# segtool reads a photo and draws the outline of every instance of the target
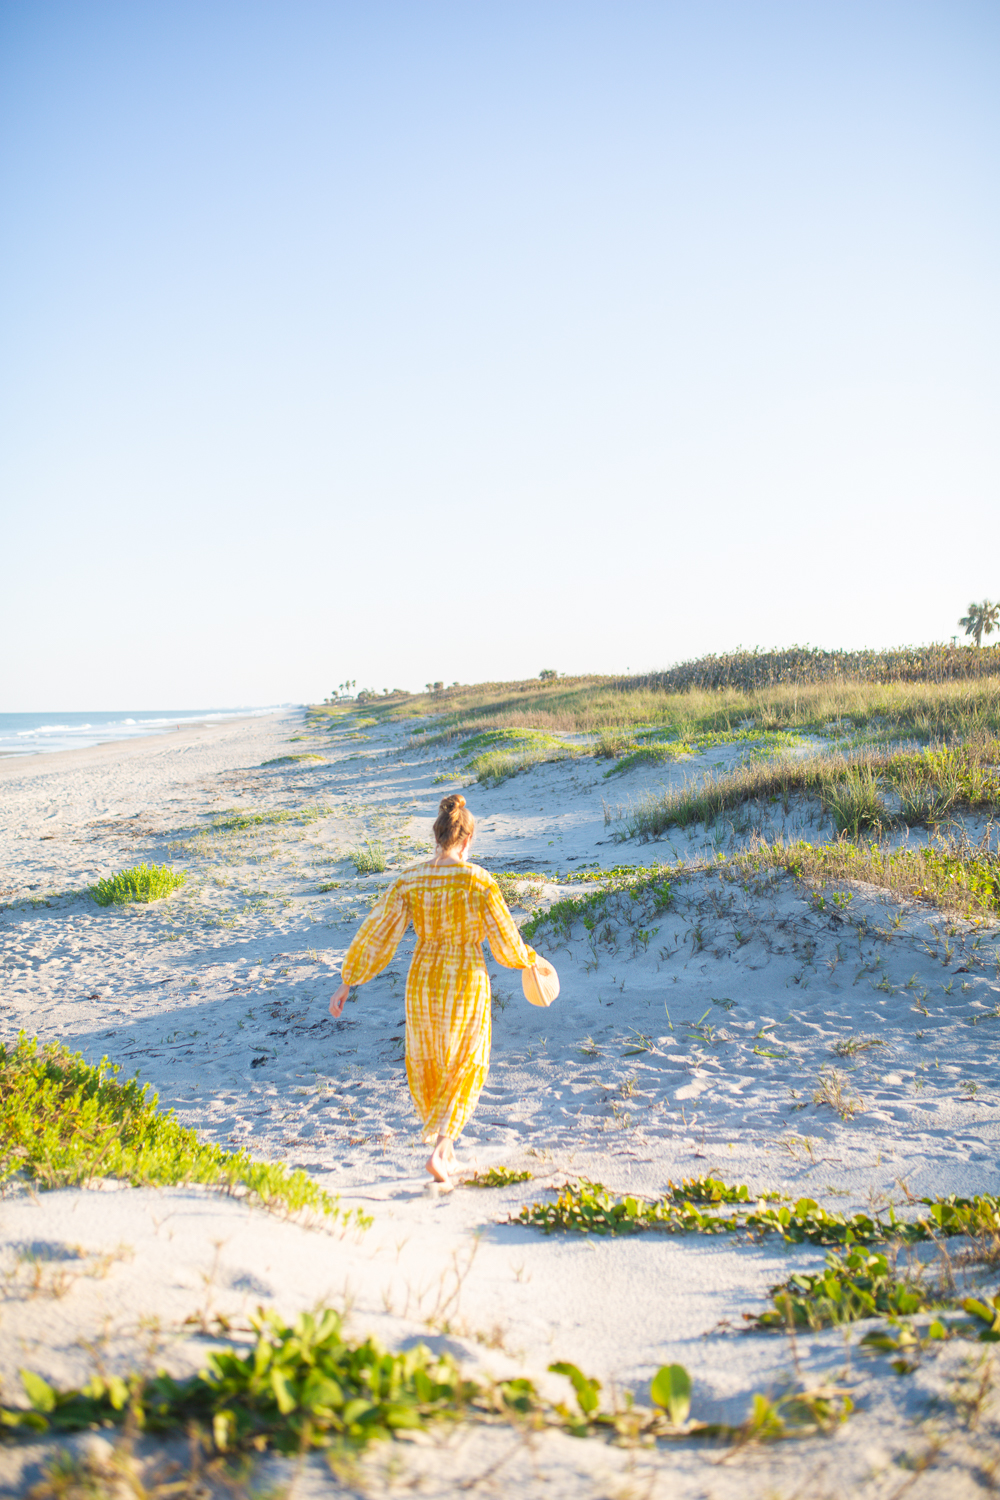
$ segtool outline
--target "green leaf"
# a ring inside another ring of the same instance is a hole
[[[279,1410],[283,1415],[287,1415],[295,1409],[297,1403],[286,1379],[282,1372],[277,1368],[272,1368],[270,1375],[270,1382]]]
[[[590,1418],[598,1409],[601,1383],[595,1379],[586,1377],[577,1366],[567,1362],[556,1362],[548,1367],[550,1372],[565,1376],[571,1381],[581,1410],[585,1417]]]
[[[0,1411],[0,1426],[12,1428],[26,1427],[39,1431],[47,1431],[49,1426],[45,1417],[37,1411],[27,1411],[3,1408]]]
[[[20,1373],[23,1386],[33,1409],[39,1412],[48,1413],[54,1410],[56,1403],[56,1397],[54,1392],[51,1388],[40,1376],[26,1369],[21,1369]]]
[[[651,1396],[654,1403],[668,1411],[671,1420],[676,1426],[680,1426],[687,1420],[690,1410],[691,1384],[689,1375],[685,1368],[678,1364],[670,1364],[660,1368],[651,1384]]]
[[[397,1404],[387,1406],[384,1411],[384,1419],[386,1426],[393,1430],[401,1429],[408,1430],[422,1429],[425,1423],[417,1407]]]
[[[966,1298],[962,1304],[963,1310],[978,1317],[992,1326],[997,1315],[997,1310],[988,1304],[975,1298]]]
[[[108,1380],[107,1385],[108,1397],[113,1409],[117,1411],[122,1411],[128,1402],[129,1392],[126,1384],[119,1376],[111,1376]]]

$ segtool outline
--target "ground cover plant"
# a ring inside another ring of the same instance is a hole
[[[164,898],[183,885],[187,878],[185,873],[175,871],[166,865],[159,866],[142,863],[100,880],[90,889],[89,894],[98,906],[124,905],[133,902],[146,903]]]
[[[951,1299],[935,1293],[922,1276],[906,1271],[899,1273],[886,1254],[855,1244],[844,1253],[833,1251],[828,1254],[824,1268],[816,1273],[798,1273],[769,1290],[773,1307],[752,1319],[757,1328],[783,1331],[790,1325],[815,1330],[879,1316],[905,1317],[939,1306],[946,1306]]]
[[[628,941],[634,953],[646,948],[659,929],[647,925],[669,908],[672,898],[672,886],[663,867],[655,866],[650,868],[622,867],[614,871],[601,872],[597,890],[577,898],[568,897],[552,903],[547,909],[535,912],[521,927],[522,938],[528,942],[542,930],[548,940],[568,941],[575,923],[582,922],[590,949],[589,967],[598,967],[600,947],[616,951],[623,939]]]
[[[457,737],[461,742],[456,757],[459,767],[456,776],[472,776],[480,785],[495,786],[524,770],[541,763],[565,758],[577,752],[575,747],[549,733],[525,728],[493,728],[478,733],[453,735],[452,731],[444,731],[441,735],[429,737],[421,742],[425,748]],[[437,779],[443,781],[454,779],[446,773]]]
[[[784,731],[761,731],[743,729],[724,731],[706,731],[666,740],[647,732],[636,737],[630,747],[626,738],[620,734],[600,736],[593,752],[596,757],[617,756],[616,763],[603,773],[606,778],[624,773],[644,764],[659,764],[702,753],[706,750],[720,746],[740,745],[760,755],[771,754],[780,750],[793,750],[808,746],[810,742],[801,735]],[[640,738],[645,738],[651,742],[638,744]],[[617,743],[621,748],[609,748]]]
[[[966,1199],[953,1195],[940,1199],[920,1198],[914,1205],[929,1207],[929,1214],[912,1219],[898,1219],[892,1206],[883,1214],[845,1213],[823,1209],[815,1200],[806,1197],[774,1207],[775,1195],[753,1200],[746,1185],[730,1186],[707,1179],[695,1179],[653,1200],[634,1194],[617,1197],[601,1184],[580,1178],[557,1189],[555,1201],[525,1205],[511,1221],[541,1228],[546,1234],[569,1231],[598,1234],[630,1234],[653,1229],[671,1232],[777,1234],[789,1243],[851,1246],[883,1243],[914,1244],[962,1234],[988,1245],[990,1256],[1000,1247],[1000,1198],[987,1195]],[[732,1212],[716,1212],[720,1204],[732,1208]]]
[[[329,815],[331,809],[327,807],[304,807],[297,809],[280,808],[254,812],[232,809],[214,818],[207,832],[212,833],[241,832],[254,832],[278,825],[293,822],[309,824],[320,820]]]
[[[503,1187],[531,1180],[533,1174],[527,1170],[515,1171],[503,1165],[493,1165],[486,1171],[478,1172],[470,1177],[463,1180],[466,1185],[484,1188],[492,1188]]]
[[[373,1338],[346,1340],[338,1314],[328,1309],[286,1325],[272,1312],[251,1319],[252,1347],[209,1352],[204,1371],[180,1381],[162,1371],[153,1376],[95,1377],[83,1387],[59,1391],[31,1371],[21,1371],[29,1407],[0,1406],[0,1437],[19,1432],[53,1434],[129,1424],[135,1430],[161,1434],[186,1430],[220,1454],[271,1449],[288,1454],[366,1448],[370,1443],[459,1421],[506,1422],[529,1430],[555,1426],[581,1437],[601,1432],[633,1442],[640,1438],[714,1438],[742,1443],[830,1432],[850,1415],[852,1403],[844,1391],[791,1389],[777,1397],[755,1396],[747,1421],[738,1426],[689,1420],[692,1381],[682,1365],[662,1366],[651,1383],[648,1409],[624,1401],[603,1409],[600,1383],[568,1362],[553,1362],[548,1370],[569,1380],[576,1406],[544,1400],[531,1380],[521,1377],[499,1382],[468,1381],[448,1354],[436,1355],[423,1345],[392,1354]]]
[[[246,1151],[231,1151],[201,1142],[194,1131],[181,1126],[170,1112],[159,1111],[157,1096],[136,1078],[122,1081],[119,1068],[104,1058],[94,1067],[55,1041],[40,1046],[22,1033],[14,1044],[0,1044],[0,1185],[18,1176],[44,1189],[86,1185],[102,1178],[117,1178],[138,1186],[200,1184],[231,1195],[240,1195],[284,1216],[305,1215],[331,1226],[364,1228],[371,1221],[363,1213],[345,1211],[304,1172],[254,1160]]]
[[[511,910],[518,908],[528,910],[537,905],[541,897],[543,877],[530,874],[523,875],[518,872],[498,872],[494,876],[504,901]]]

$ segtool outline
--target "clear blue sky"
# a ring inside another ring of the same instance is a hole
[[[1000,595],[998,532],[998,155],[1000,11],[994,0],[731,0],[351,0],[4,0],[0,5],[0,483],[3,548],[1,710],[225,704],[316,698],[347,676],[375,688],[564,671],[644,669],[739,644],[881,645],[949,638],[971,598]]]

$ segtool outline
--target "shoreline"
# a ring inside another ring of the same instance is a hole
[[[60,751],[11,752],[0,755],[0,778],[6,778],[16,774],[29,776],[41,773],[59,773],[113,760],[119,756],[129,757],[206,743],[224,737],[228,732],[242,728],[251,723],[269,724],[277,717],[287,714],[300,714],[302,709],[276,709],[273,714],[247,715],[213,724],[207,720],[177,726],[173,729],[159,733],[104,741],[96,745]]]

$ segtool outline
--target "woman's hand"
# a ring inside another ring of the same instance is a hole
[[[350,992],[350,987],[342,982],[339,987],[332,997],[330,1002],[329,1011],[332,1017],[339,1018],[342,1014],[345,1004]]]

